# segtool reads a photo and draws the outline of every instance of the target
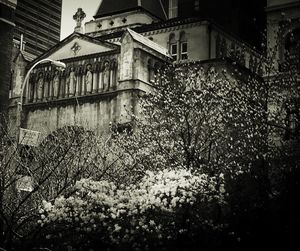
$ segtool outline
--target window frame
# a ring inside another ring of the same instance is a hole
[[[188,58],[188,45],[187,41],[182,41],[180,44],[180,59],[183,60],[187,60]],[[184,44],[186,46],[186,50],[184,52],[183,49]],[[185,58],[182,57],[185,56]]]
[[[173,59],[176,61],[178,60],[178,46],[176,41],[176,43],[172,42],[174,43],[170,43],[170,53]],[[175,48],[175,50],[172,49]]]
[[[195,11],[199,11],[200,9],[200,0],[194,0],[194,9]]]

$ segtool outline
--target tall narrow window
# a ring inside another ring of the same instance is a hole
[[[178,15],[178,0],[169,0],[169,16],[170,20],[172,18],[176,18]]]
[[[149,59],[148,62],[148,67],[147,65],[148,69],[148,80],[151,84],[152,83],[155,81],[155,75],[153,63],[151,59]]]
[[[188,45],[186,36],[185,32],[181,32],[180,37],[180,60],[187,60],[188,58]]]
[[[286,104],[286,130],[285,139],[289,140],[290,139],[294,139],[299,137],[300,129],[300,104],[299,100],[295,99],[293,100],[292,100]]]
[[[175,38],[175,34],[172,33],[169,38],[170,53],[174,60],[177,61],[178,57],[177,54],[178,56],[178,51],[177,42]]]
[[[299,69],[300,57],[300,28],[298,28],[288,33],[288,34],[285,39],[284,50],[285,48],[284,54],[286,66],[288,68],[295,67]]]
[[[200,9],[200,0],[195,0],[194,3],[194,9],[195,11],[199,11]]]

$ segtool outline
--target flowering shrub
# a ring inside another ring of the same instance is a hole
[[[145,177],[137,184],[126,187],[122,185],[118,186],[112,182],[83,179],[76,183],[74,195],[67,198],[63,197],[58,198],[52,203],[44,201],[43,206],[40,210],[41,218],[39,223],[47,229],[45,236],[52,243],[61,243],[56,248],[60,249],[64,246],[80,245],[89,248],[97,246],[108,247],[112,249],[131,250],[139,250],[156,249],[160,247],[166,247],[182,238],[186,239],[195,237],[201,229],[217,230],[221,227],[212,217],[216,206],[222,204],[224,200],[224,182],[223,175],[211,178],[203,174],[193,174],[189,171],[181,169],[179,170],[166,170],[155,172],[147,171]]]

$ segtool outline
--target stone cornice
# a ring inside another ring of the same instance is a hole
[[[113,56],[120,53],[120,49],[116,49],[116,50],[104,52],[93,54],[89,54],[77,57],[70,58],[64,59],[59,60],[66,63],[79,61],[87,59],[94,58]]]
[[[77,96],[65,98],[61,98],[54,100],[45,101],[41,102],[29,103],[23,105],[23,109],[27,111],[39,110],[43,110],[50,109],[56,107],[64,107],[72,105],[81,105],[85,103],[93,103],[98,102],[102,100],[110,100],[118,96],[119,93],[131,91],[129,92],[138,92],[142,91],[141,89],[137,88],[125,88],[123,89],[115,90],[98,93],[86,95],[84,96]]]

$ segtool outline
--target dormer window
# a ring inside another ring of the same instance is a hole
[[[176,18],[178,15],[178,0],[169,0],[169,16],[170,20],[172,18]]]

